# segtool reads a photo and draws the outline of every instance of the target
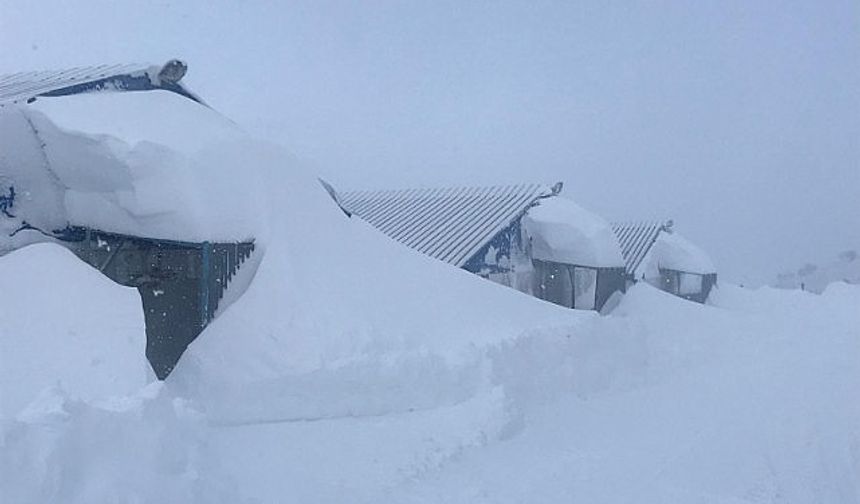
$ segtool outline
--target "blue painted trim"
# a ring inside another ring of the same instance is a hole
[[[8,195],[0,194],[0,212],[4,215],[9,218],[15,218],[15,216],[9,212],[14,206],[16,194],[14,186],[9,186]]]
[[[509,268],[499,266],[499,262],[506,258],[510,259],[514,249],[522,249],[521,236],[521,219],[516,219],[507,227],[498,233],[484,245],[470,258],[465,263],[462,268],[473,273],[486,273],[493,274],[510,272]],[[490,250],[492,246],[496,251],[494,264],[488,264],[485,260],[487,254]]]
[[[92,81],[85,82],[61,88],[38,95],[48,97],[65,96],[114,89],[122,91],[148,91],[160,89],[176,93],[202,104],[199,98],[185,90],[182,86],[174,83],[165,83],[155,86],[146,74],[136,75],[131,75],[125,74]]]
[[[209,306],[210,302],[209,295],[209,281],[211,266],[211,259],[212,247],[210,242],[202,242],[202,253],[200,283],[200,315],[201,327],[205,327],[209,321]]]
[[[202,258],[200,266],[201,270],[200,275],[200,327],[205,327],[209,322],[209,276],[212,260],[212,244],[208,242],[202,242]]]

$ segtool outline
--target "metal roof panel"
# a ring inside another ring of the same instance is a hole
[[[416,250],[459,267],[465,265],[487,242],[517,219],[538,199],[555,194],[557,190],[550,186],[539,184],[521,184],[502,186],[435,188],[373,191],[350,191],[339,193],[340,200],[345,209],[367,221],[392,238]]]
[[[113,89],[124,90],[123,79],[140,81],[144,79],[147,84],[147,89],[164,89],[177,92],[203,104],[199,98],[178,82],[160,82],[152,73],[157,74],[161,66],[140,64],[117,64],[115,65],[98,65],[56,70],[22,72],[0,75],[0,106],[8,104],[25,102],[40,96],[63,94],[77,94],[84,87],[88,91]],[[88,84],[95,87],[88,88]]]
[[[653,221],[634,222],[612,223],[611,226],[618,240],[625,263],[625,269],[628,274],[634,275],[662,231],[667,231],[669,224]]]

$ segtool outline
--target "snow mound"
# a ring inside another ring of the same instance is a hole
[[[235,481],[219,467],[219,457],[207,444],[205,419],[188,407],[183,400],[172,396],[158,383],[154,383],[134,394],[118,400],[94,403],[77,400],[58,387],[45,390],[34,404],[15,420],[0,422],[0,486],[4,502],[47,502],[77,504],[96,502],[194,502],[230,503],[240,502]]]
[[[234,420],[238,414],[254,418],[322,417],[377,414],[451,404],[463,399],[473,385],[474,368],[486,348],[534,329],[577,325],[584,316],[512,290],[425,256],[387,238],[361,220],[346,217],[315,178],[296,169],[289,172],[288,182],[270,184],[275,209],[267,216],[271,233],[260,238],[265,255],[247,292],[211,324],[188,349],[169,379],[177,386],[187,387],[187,394],[196,398],[203,409],[222,412]],[[379,394],[374,400],[362,392]]]
[[[144,354],[145,340],[143,315],[137,290],[116,285],[62,247],[52,244],[37,244],[14,252],[0,259],[0,278],[4,279],[0,294],[0,418],[14,416],[44,389],[58,385],[74,397],[89,400],[111,395],[131,394],[153,378]]]

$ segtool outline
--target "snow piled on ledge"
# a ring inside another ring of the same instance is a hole
[[[0,171],[17,189],[16,214],[41,230],[52,231],[72,225],[146,237],[193,241],[233,241],[253,238],[259,231],[260,217],[268,208],[261,203],[261,170],[269,163],[283,164],[285,158],[267,156],[269,148],[251,139],[234,124],[207,107],[168,91],[144,92],[107,92],[52,98],[41,98],[29,105],[3,107],[0,111],[0,147],[5,154],[0,160]],[[19,232],[18,240],[25,240],[30,231]]]

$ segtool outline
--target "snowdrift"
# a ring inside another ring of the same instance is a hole
[[[132,394],[154,378],[144,356],[145,339],[143,314],[140,308],[140,300],[136,291],[116,285],[63,248],[53,244],[37,244],[0,258],[0,278],[3,286],[0,290],[0,412],[0,418],[13,417],[28,405],[42,390],[59,385],[69,393],[84,400],[91,400],[107,396]]]

